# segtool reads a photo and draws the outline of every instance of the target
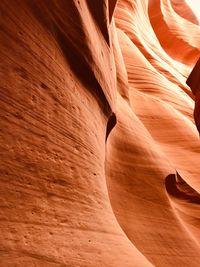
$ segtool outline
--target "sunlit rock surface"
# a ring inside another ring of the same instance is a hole
[[[185,266],[196,267],[200,266],[200,142],[198,133],[200,112],[199,66],[200,30],[197,20],[185,2],[176,0],[103,0],[99,1],[83,0],[46,0],[42,1],[32,0],[0,1],[1,56],[0,71],[1,143],[0,188],[1,212],[0,263],[1,267],[58,267],[128,267],[151,266],[162,267]]]

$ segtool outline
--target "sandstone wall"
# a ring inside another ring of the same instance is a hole
[[[199,48],[200,28],[195,17],[187,5],[174,0],[120,0],[102,1],[78,0],[69,1],[63,0],[8,0],[1,0],[0,5],[1,36],[0,64],[1,86],[0,95],[1,121],[1,151],[0,180],[1,218],[0,258],[2,267],[55,267],[59,266],[72,267],[112,267],[155,266],[159,267],[188,266],[196,267],[200,265],[200,216],[199,211],[200,193],[200,148],[199,135],[193,119],[194,97],[196,101],[195,118],[199,128],[198,94],[194,94],[186,84],[186,80],[199,56]]]

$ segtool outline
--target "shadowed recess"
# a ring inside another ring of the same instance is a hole
[[[166,189],[169,195],[174,198],[176,199],[183,200],[186,202],[197,204],[200,204],[200,194],[196,191],[183,180],[181,176],[177,173],[176,174],[171,174],[166,177],[165,183]]]
[[[200,58],[199,58],[195,65],[186,82],[191,89],[193,93],[195,96],[195,102],[194,117],[197,128],[200,134]]]
[[[94,19],[94,20],[98,26],[105,39],[109,46],[110,43],[108,31],[107,24],[107,19],[104,19],[108,17],[107,10],[107,4],[105,0],[103,1],[94,1],[88,0],[86,1],[91,14]]]
[[[108,137],[112,129],[113,129],[117,122],[116,115],[113,113],[112,113],[109,118],[108,120],[106,132],[106,141]]]
[[[194,95],[195,95],[198,89],[200,89],[200,58],[199,58],[192,71],[188,77],[187,81],[186,82],[186,83],[191,89]]]
[[[70,1],[60,1],[58,7],[56,1],[44,1],[42,4],[35,1],[30,4],[31,8],[34,12],[34,14],[37,19],[53,36],[58,43],[71,69],[74,73],[79,79],[95,97],[98,101],[105,114],[109,114],[111,111],[111,109],[107,99],[92,69],[91,70],[91,65],[95,65],[90,49],[87,43],[87,38],[83,29],[82,20],[79,12],[74,2]],[[70,30],[67,30],[69,26],[70,24]]]
[[[113,15],[117,2],[117,0],[109,0],[109,18],[110,22],[111,22]]]

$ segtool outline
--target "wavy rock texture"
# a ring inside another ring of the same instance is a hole
[[[0,222],[1,230],[0,247],[1,267],[41,266],[90,267],[107,266],[112,267],[155,266],[160,267],[185,266],[200,267],[200,216],[199,211],[200,193],[200,144],[198,132],[193,119],[194,101],[196,101],[195,120],[199,128],[199,61],[187,82],[191,89],[186,84],[186,79],[199,57],[200,43],[200,28],[196,19],[189,7],[184,1],[168,0],[104,0],[100,1],[80,0],[67,1],[47,0],[42,1],[32,0],[0,1],[1,19],[1,88],[0,92],[1,110],[1,190],[1,213]]]

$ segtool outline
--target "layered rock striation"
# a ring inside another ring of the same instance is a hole
[[[58,1],[0,0],[1,60],[0,70],[1,80],[0,100],[1,116],[1,143],[0,188],[1,210],[0,225],[1,229],[0,248],[1,267],[37,266],[54,267],[60,266],[67,267],[114,267],[153,266],[162,267],[183,266],[200,267],[200,216],[199,211],[200,193],[200,142],[196,124],[199,130],[199,60],[191,74],[191,70],[199,58],[200,42],[200,28],[194,15],[186,3],[173,0],[112,0],[92,1],[88,0]]]

